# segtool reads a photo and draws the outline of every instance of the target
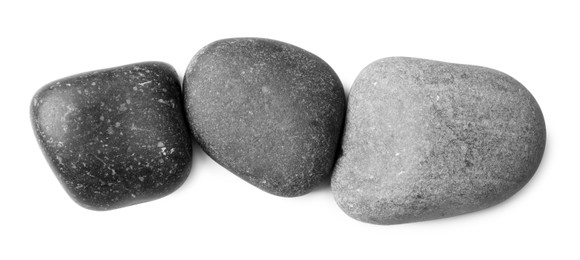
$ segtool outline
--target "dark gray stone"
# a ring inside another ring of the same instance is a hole
[[[222,39],[206,46],[194,56],[187,69],[184,79],[184,90],[187,114],[193,134],[204,151],[217,162],[246,181],[272,194],[291,197],[305,194],[331,173],[345,113],[345,96],[340,80],[330,66],[313,54],[292,45],[272,40],[255,38]]]
[[[529,180],[539,166],[545,146],[546,130],[541,110],[534,98],[518,81],[503,73],[487,68],[411,58],[387,58],[372,63],[363,70],[353,84],[349,102],[341,155],[335,168],[331,184],[333,193],[338,204],[349,216],[362,221],[379,224],[393,224],[427,220],[457,215],[486,208],[505,200],[523,187]]]
[[[40,89],[33,98],[31,106],[31,117],[36,136],[48,162],[59,180],[72,199],[82,206],[93,210],[107,210],[126,206],[151,200],[167,195],[178,188],[188,176],[191,165],[192,151],[192,142],[185,118],[179,81],[175,70],[168,64],[156,62],[146,62],[79,74],[52,82]]]

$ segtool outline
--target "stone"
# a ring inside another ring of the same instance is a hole
[[[158,62],[145,62],[79,74],[58,80],[46,85],[37,92],[33,98],[31,106],[32,125],[41,148],[54,173],[71,198],[81,206],[94,210],[109,210],[148,201],[162,197],[176,190],[186,179],[190,171],[192,155],[192,142],[183,109],[180,84],[176,72],[170,65]]]
[[[349,100],[341,153],[332,176],[331,187],[336,202],[345,213],[360,221],[378,224],[395,224],[435,219],[453,216],[484,209],[504,201],[523,187],[532,177],[539,165],[544,151],[546,136],[545,124],[539,105],[525,87],[513,78],[501,72],[483,67],[455,64],[421,59],[397,57],[381,59],[369,65],[359,74],[352,87]]]
[[[328,64],[313,54],[290,44],[267,39],[253,38],[237,38],[216,41],[203,48],[192,58],[184,77],[184,89],[186,112],[194,136],[202,149],[218,163],[244,180],[271,194],[287,197],[299,196],[307,193],[324,179],[330,176],[335,159],[346,108],[344,89],[337,75]]]

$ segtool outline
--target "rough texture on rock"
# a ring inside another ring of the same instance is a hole
[[[393,224],[427,220],[467,213],[489,207],[503,201],[521,189],[533,175],[540,163],[545,146],[546,130],[541,110],[534,98],[519,82],[504,73],[487,68],[411,58],[387,58],[372,63],[363,70],[353,84],[349,101],[341,155],[334,170],[331,184],[333,193],[338,204],[349,216],[362,221],[379,224]]]
[[[272,40],[255,38],[221,39],[206,46],[194,56],[187,69],[184,79],[184,89],[187,114],[193,134],[204,151],[217,162],[246,181],[270,193],[281,196],[298,196],[308,192],[332,171],[345,113],[345,95],[340,80],[330,66],[313,54],[292,45]]]
[[[175,70],[168,64],[156,62],[146,62],[80,74],[55,81],[45,86],[36,93],[31,103],[31,117],[37,139],[51,167],[68,194],[80,205],[93,210],[108,210],[151,200],[167,195],[178,188],[188,176],[191,164],[192,142],[183,110],[180,84]]]

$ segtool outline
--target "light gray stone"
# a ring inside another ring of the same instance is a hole
[[[504,73],[487,68],[411,58],[385,58],[372,63],[363,70],[353,84],[350,95],[341,155],[338,160],[332,178],[331,186],[335,199],[342,210],[355,219],[376,224],[394,224],[434,219],[462,214],[490,207],[505,200],[519,190],[530,180],[540,163],[544,151],[546,135],[545,125],[541,110],[534,98],[523,85]]]

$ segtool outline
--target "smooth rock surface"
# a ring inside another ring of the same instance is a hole
[[[353,84],[350,95],[341,155],[334,170],[331,185],[334,196],[339,206],[350,216],[361,221],[379,224],[393,224],[427,220],[457,215],[486,208],[505,200],[519,190],[530,180],[540,163],[545,146],[546,130],[541,110],[534,98],[519,82],[504,73],[487,68],[411,58],[387,58],[372,63],[361,72]]]
[[[61,79],[48,84],[38,91],[32,100],[31,109],[32,122],[35,133],[44,154],[57,177],[70,196],[80,205],[93,210],[109,210],[155,199],[166,195],[177,189],[187,178],[191,166],[192,150],[192,142],[183,110],[180,84],[175,70],[168,64],[157,62],[146,62],[79,74]]]
[[[345,108],[345,93],[339,78],[328,64],[313,54],[292,45],[273,40],[254,38],[237,38],[217,41],[206,46],[194,56],[187,69],[184,79],[184,90],[187,114],[193,134],[204,151],[217,162],[241,178],[267,192],[277,195],[291,197],[305,194],[331,173],[344,118]]]

